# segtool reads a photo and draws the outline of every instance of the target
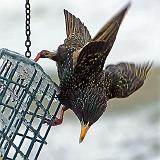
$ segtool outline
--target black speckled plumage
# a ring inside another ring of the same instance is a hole
[[[107,57],[113,45],[120,26],[123,19],[130,5],[130,2],[108,22],[102,28],[93,39],[91,37],[86,27],[80,20],[66,10],[64,10],[65,19],[66,25],[66,31],[67,37],[64,42],[64,44],[60,45],[55,55],[54,53],[54,59],[56,59],[58,69],[58,73],[60,81],[60,93],[58,97],[60,101],[67,109],[70,108],[77,116],[81,122],[84,126],[86,125],[90,126],[99,119],[105,110],[107,106],[107,101],[112,98],[122,98],[127,97],[138,89],[142,86],[149,70],[151,67],[151,63],[145,63],[142,65],[136,65],[132,63],[120,63],[116,65],[108,65],[103,71],[104,64]],[[48,58],[53,59],[51,53],[50,56],[45,56]],[[46,57],[43,55],[44,59]]]

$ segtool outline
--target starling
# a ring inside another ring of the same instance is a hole
[[[57,65],[59,80],[60,80],[59,89],[60,91],[58,97],[59,100],[63,106],[61,112],[60,118],[56,118],[54,122],[47,121],[47,123],[51,123],[53,126],[61,124],[63,120],[63,114],[67,109],[71,109],[79,119],[81,124],[81,130],[79,142],[82,142],[89,128],[93,124],[101,117],[105,110],[107,106],[107,101],[113,98],[124,98],[130,95],[142,86],[146,78],[147,74],[151,67],[151,63],[138,64],[130,63],[121,63],[114,65],[109,65],[104,69],[104,64],[107,57],[114,43],[118,31],[122,21],[127,11],[131,4],[129,3],[107,22],[97,34],[94,38],[91,38],[90,34],[88,30],[84,24],[77,18],[66,10],[64,10],[66,29],[67,38],[64,40],[64,44],[59,46],[56,52],[52,52],[45,50],[43,50],[37,54],[35,61],[38,61],[39,58],[48,58],[56,61]]]

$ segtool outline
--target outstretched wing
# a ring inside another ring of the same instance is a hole
[[[124,8],[109,20],[100,30],[93,39],[93,41],[108,41],[109,39],[113,42],[112,43],[110,47],[112,47],[114,42],[116,38],[117,33],[124,17],[127,11],[131,5],[131,3],[128,3]]]
[[[113,45],[121,23],[130,5],[129,3],[127,6],[126,6],[117,14],[103,27],[93,39],[92,42],[88,43],[79,53],[78,59],[75,68],[75,73],[79,74],[80,77],[84,77],[83,76],[96,74],[102,71],[106,58],[108,55]]]
[[[146,78],[147,74],[150,69],[152,65],[152,63],[148,63],[141,65],[136,65],[132,63],[120,63],[116,65],[108,65],[105,69],[105,76],[106,86],[109,90],[109,98],[113,98],[117,97],[118,98],[122,98],[126,97],[130,95],[137,90],[143,85],[144,81]]]
[[[91,41],[91,37],[89,32],[86,26],[81,22],[79,18],[77,18],[66,10],[64,10],[65,20],[66,26],[66,30],[67,38],[64,43],[67,47],[71,48],[72,47],[76,49],[77,50],[81,48],[87,44],[87,43]]]

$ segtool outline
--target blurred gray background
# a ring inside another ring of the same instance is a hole
[[[39,159],[42,160],[46,159],[51,160],[98,160],[160,160],[160,0],[133,0],[131,8],[126,16],[120,29],[114,46],[107,59],[106,64],[115,63],[122,61],[126,61],[139,63],[150,60],[154,60],[154,65],[148,76],[146,82],[142,88],[128,98],[124,99],[116,99],[109,101],[107,111],[91,128],[83,143],[79,145],[78,141],[79,139],[80,126],[79,122],[75,116],[70,110],[66,112],[63,125],[52,128],[48,138],[48,144],[44,147]],[[97,1],[89,0],[66,0],[62,1],[58,0],[35,0],[31,2],[32,15],[31,24],[32,34],[31,38],[32,42],[32,59],[41,49],[56,50],[59,44],[62,44],[66,36],[64,20],[63,9],[67,9],[82,20],[88,28],[93,37],[96,33],[104,24],[110,18],[129,1],[123,0],[101,0]],[[25,1],[19,0],[0,0],[0,48],[7,48],[23,54],[26,50],[24,45],[25,37],[24,28],[25,30],[24,21],[25,17],[24,10],[24,5]],[[49,60],[43,59],[38,62],[50,76],[57,81],[56,64]]]

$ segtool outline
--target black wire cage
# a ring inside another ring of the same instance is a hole
[[[0,152],[2,159],[7,160],[21,159],[30,160],[28,159],[35,160],[37,159],[44,144],[47,144],[46,139],[51,127],[50,125],[43,124],[46,118],[54,121],[60,107],[60,102],[59,104],[56,98],[56,95],[58,92],[57,86],[51,79],[43,70],[40,66],[33,61],[15,52],[5,49],[1,49],[0,52]]]

